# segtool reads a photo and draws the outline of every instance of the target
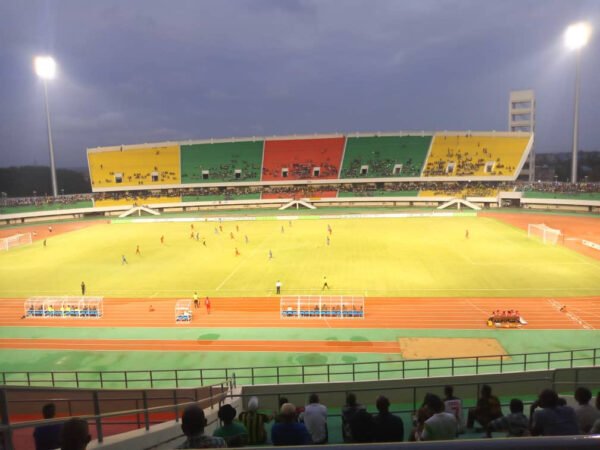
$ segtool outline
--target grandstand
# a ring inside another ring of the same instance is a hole
[[[182,184],[200,183],[237,182],[260,181],[263,145],[263,140],[257,141],[226,142],[208,143],[200,143],[185,145],[181,144],[181,180]]]
[[[345,141],[341,135],[335,137],[305,138],[277,139],[266,139],[265,144],[261,181],[309,180],[316,179],[337,179]]]
[[[179,145],[164,143],[139,146],[126,146],[89,149],[87,153],[91,184],[94,191],[99,191],[125,187],[156,186],[181,183],[180,166],[180,154]]]
[[[515,179],[521,168],[530,147],[530,136],[516,136],[508,133],[500,134],[470,133],[435,133],[423,173],[423,177],[502,177],[506,179]]]
[[[341,171],[340,178],[352,178],[419,177],[431,142],[431,136],[367,136],[363,137],[348,137]]]

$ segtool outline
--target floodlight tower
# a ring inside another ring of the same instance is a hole
[[[56,73],[56,64],[53,58],[49,56],[39,56],[34,59],[34,65],[36,74],[42,79],[44,88],[45,108],[47,123],[48,138],[49,144],[50,157],[51,175],[53,196],[57,198],[57,186],[55,162],[51,128],[49,108],[48,104],[47,81],[53,79]]]
[[[574,112],[573,137],[572,160],[572,172],[571,179],[572,183],[577,183],[577,158],[578,138],[579,116],[580,79],[581,49],[588,43],[591,33],[591,29],[590,25],[584,22],[579,22],[568,27],[565,32],[564,38],[566,47],[576,52],[576,66],[575,89]]]

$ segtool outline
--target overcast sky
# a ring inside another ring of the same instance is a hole
[[[575,56],[564,49],[562,38],[565,27],[573,21],[589,20],[597,31],[583,52],[580,149],[600,149],[600,0],[355,0],[215,0],[134,0],[70,1],[1,0],[0,5],[0,166],[49,163],[42,85],[33,72],[32,59],[35,54],[51,53],[60,65],[57,78],[48,84],[57,167],[86,166],[85,149],[90,147],[174,140],[335,132],[417,130],[507,130],[509,90],[534,88],[537,104],[537,152],[569,151],[571,147],[575,68]]]

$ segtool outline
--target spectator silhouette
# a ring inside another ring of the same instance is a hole
[[[319,403],[319,398],[317,394],[314,393],[309,396],[309,402],[305,407],[303,415],[303,421],[311,436],[312,442],[314,444],[325,444],[328,440],[327,415],[327,407]]]
[[[346,403],[343,407],[341,412],[342,416],[342,433],[344,442],[353,442],[352,433],[350,423],[355,414],[360,410],[365,409],[364,406],[357,403],[356,395],[353,393],[348,393],[346,397]]]
[[[182,449],[209,448],[222,448],[227,446],[224,439],[220,437],[212,437],[204,434],[204,430],[207,423],[203,409],[196,405],[191,405],[186,408],[182,415],[181,428],[187,439],[177,448]]]
[[[384,396],[378,396],[375,403],[379,413],[374,419],[375,427],[375,433],[374,438],[375,442],[401,442],[404,438],[404,425],[401,418],[390,413],[389,411],[390,403],[388,398]]]
[[[311,443],[311,438],[306,426],[302,423],[297,422],[296,411],[296,407],[290,403],[284,403],[280,410],[279,421],[274,424],[271,430],[271,440],[274,446],[308,445]]]
[[[42,425],[35,428],[33,434],[36,450],[46,450],[55,449],[60,447],[60,440],[62,428],[62,424],[50,424],[48,425]],[[55,417],[56,411],[55,403],[48,403],[42,407],[42,414],[44,419],[51,419]]]
[[[73,418],[64,423],[61,434],[61,450],[85,450],[88,444],[91,440],[91,438],[87,421],[80,418]]]
[[[353,442],[362,443],[374,442],[374,433],[375,423],[372,415],[364,409],[359,409],[350,420],[350,426]]]
[[[236,415],[236,410],[231,404],[224,404],[219,409],[218,414],[218,418],[223,422],[223,426],[219,427],[213,432],[213,436],[220,437],[224,439],[228,447],[241,447],[247,444],[248,438],[248,433],[244,425],[234,420]]]
[[[458,431],[458,423],[454,415],[444,411],[445,407],[444,403],[437,395],[431,394],[427,397],[426,408],[429,409],[432,414],[424,423],[423,430],[418,436],[418,440],[424,440],[428,441],[433,440],[448,440],[455,439]]]
[[[532,424],[531,431],[534,436],[540,435],[547,436],[574,435],[579,434],[579,427],[575,413],[573,409],[567,406],[560,405],[559,398],[555,391],[548,389],[544,389],[540,394],[538,400],[531,405],[532,417]],[[541,410],[535,411],[540,406]]]
[[[469,409],[468,413],[467,428],[473,428],[475,421],[479,422],[483,428],[486,428],[489,422],[502,416],[501,406],[498,398],[492,394],[492,388],[488,385],[483,385],[481,388],[481,394],[479,399],[478,399],[476,407]]]
[[[588,388],[582,387],[578,387],[575,392],[574,397],[578,404],[579,405],[575,408],[575,412],[581,432],[584,433],[589,433],[596,420],[600,419],[600,411],[592,406],[590,403],[592,397],[592,393]]]
[[[259,402],[257,397],[251,397],[248,402],[247,411],[240,413],[239,418],[240,422],[245,426],[248,433],[248,445],[257,445],[265,443],[267,437],[265,427],[266,423],[270,422],[271,418],[268,415],[258,412]]]
[[[524,408],[522,400],[517,399],[512,399],[510,403],[510,409],[511,413],[509,415],[492,420],[488,425],[486,431],[487,437],[492,437],[492,431],[507,431],[507,437],[521,437],[530,435],[529,428],[529,422],[527,418],[523,413]]]

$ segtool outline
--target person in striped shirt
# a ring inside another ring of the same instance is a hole
[[[248,440],[247,445],[257,445],[264,444],[267,439],[267,434],[265,430],[265,424],[271,421],[271,417],[263,413],[258,412],[258,407],[259,403],[257,397],[251,397],[248,403],[247,410],[239,414],[238,419],[246,428],[248,433]]]

